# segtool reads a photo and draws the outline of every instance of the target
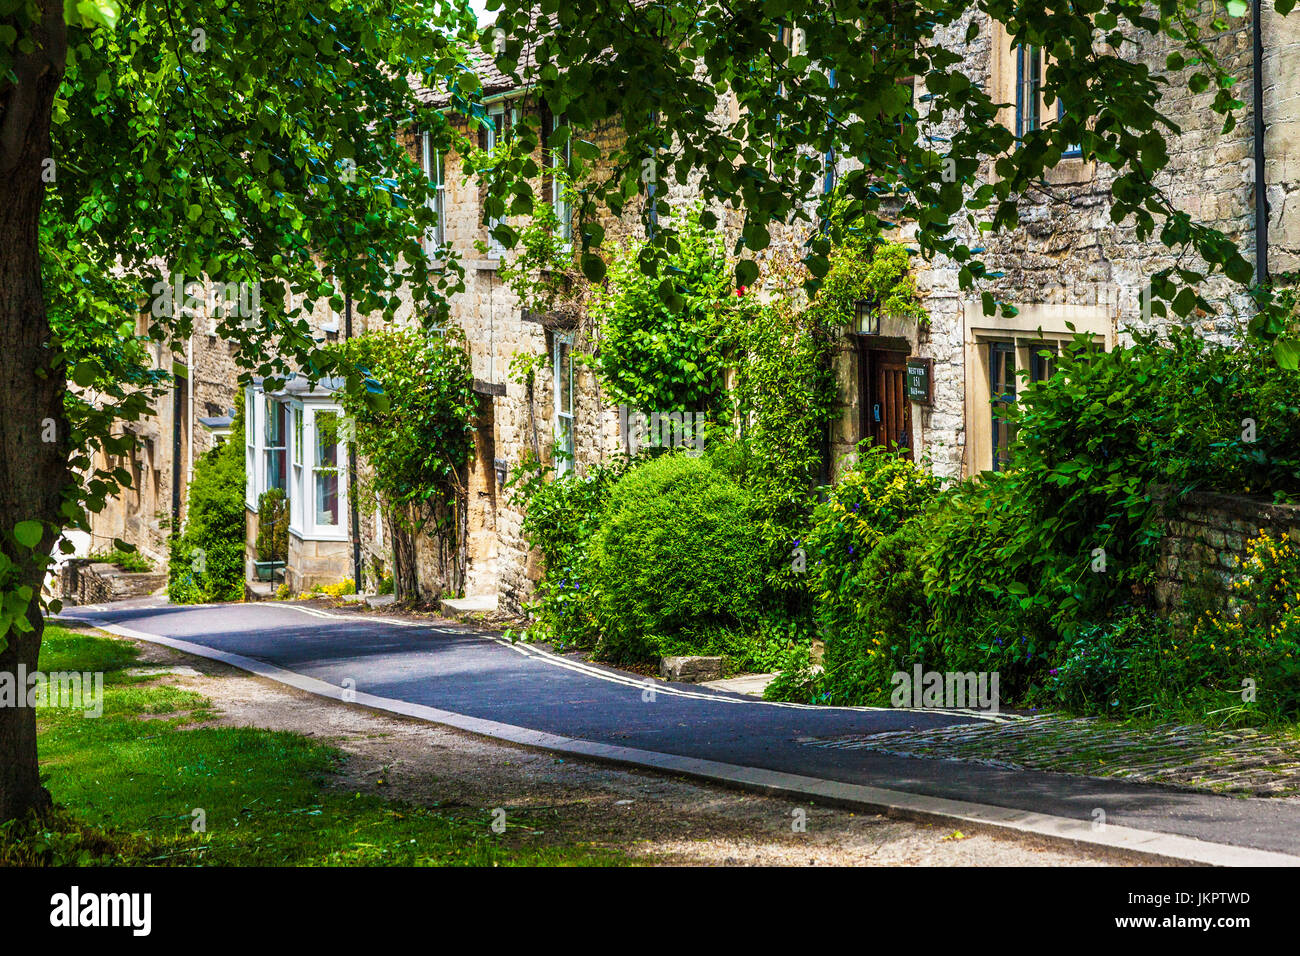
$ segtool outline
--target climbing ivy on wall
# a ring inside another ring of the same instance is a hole
[[[681,216],[669,266],[661,278],[653,278],[642,269],[645,241],[627,241],[614,250],[605,288],[593,292],[592,313],[600,329],[601,343],[595,366],[606,393],[615,401],[643,411],[714,411],[722,400],[733,311],[745,307],[743,291],[732,287],[732,272],[719,233],[702,228],[698,207]]]
[[[341,401],[346,414],[355,424],[355,444],[370,466],[369,490],[377,493],[392,520],[396,593],[403,601],[416,593],[412,535],[423,530],[435,536],[451,567],[450,582],[455,582],[463,574],[464,505],[467,467],[473,451],[473,424],[478,399],[474,392],[469,355],[463,331],[453,327],[442,333],[412,328],[389,328],[372,331],[336,346],[344,361],[364,374],[366,386],[346,390]]]

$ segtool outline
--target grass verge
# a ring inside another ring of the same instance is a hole
[[[131,674],[138,652],[123,641],[47,626],[41,657],[41,670],[104,673],[103,715],[96,718],[66,707],[40,707],[37,717],[43,778],[58,806],[42,817],[0,825],[0,865],[201,865],[244,866],[607,865],[628,863],[623,855],[595,846],[543,846],[530,827],[506,822],[505,832],[495,833],[492,809],[421,807],[327,785],[343,754],[295,733],[201,725],[212,716],[210,700],[171,684],[165,674]]]

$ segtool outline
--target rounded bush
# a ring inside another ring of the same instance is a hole
[[[614,486],[590,549],[587,576],[595,592],[602,635],[599,653],[608,660],[647,660],[673,654],[721,654],[744,659],[760,615],[763,586],[764,542],[751,514],[749,494],[704,459],[674,454],[661,456],[629,472]]]

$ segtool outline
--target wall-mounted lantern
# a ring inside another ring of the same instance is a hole
[[[854,318],[852,331],[859,335],[880,335],[880,312],[872,307],[872,303],[868,299],[860,298],[854,301]]]

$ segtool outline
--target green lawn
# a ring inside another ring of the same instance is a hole
[[[159,678],[128,675],[137,653],[129,644],[50,626],[46,631],[40,663],[42,670],[104,671],[104,716],[86,719],[78,710],[43,708],[39,714],[40,753],[45,781],[60,809],[44,822],[0,827],[0,863],[210,865],[607,865],[628,862],[622,855],[600,849],[535,845],[528,827],[509,828],[500,836],[492,831],[490,808],[452,812],[387,801],[370,795],[325,788],[324,780],[341,758],[340,753],[297,734],[249,729],[195,727],[209,715],[209,701]],[[206,814],[206,832],[192,832],[196,808]]]

